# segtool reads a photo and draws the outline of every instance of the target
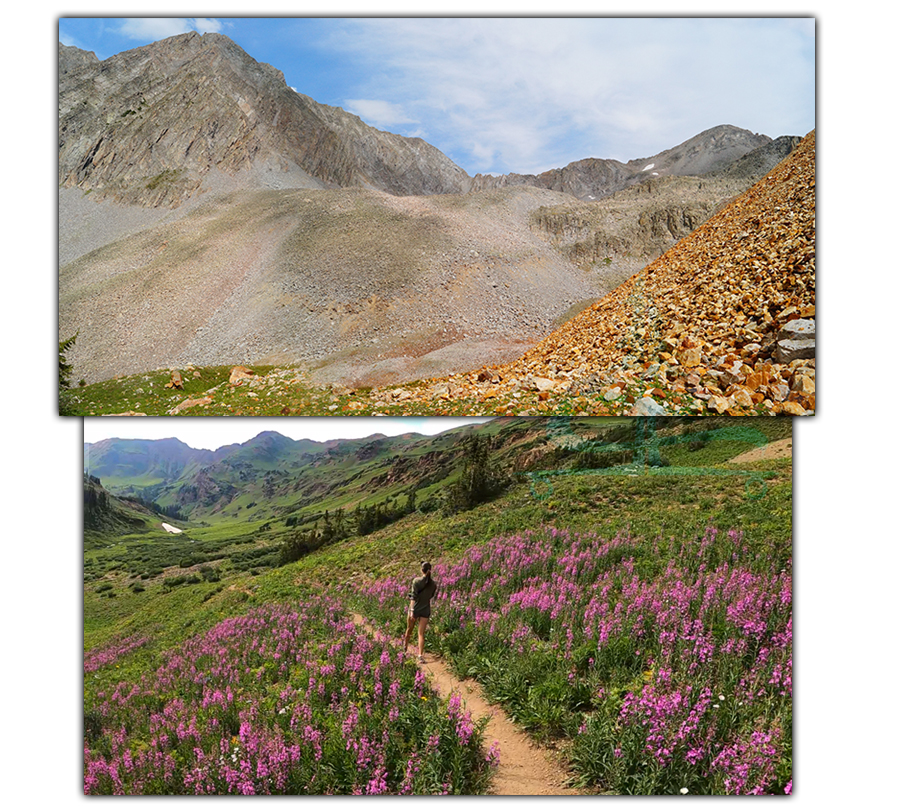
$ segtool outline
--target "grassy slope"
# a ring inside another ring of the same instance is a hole
[[[689,450],[687,441],[661,447],[662,455],[674,464],[626,477],[607,471],[560,472],[536,486],[523,474],[500,498],[463,513],[417,512],[367,536],[349,538],[282,567],[268,568],[265,552],[279,543],[283,533],[268,521],[249,521],[246,509],[236,518],[226,517],[190,527],[185,535],[131,535],[115,539],[107,548],[85,550],[84,641],[85,651],[110,646],[131,635],[150,642],[91,674],[86,682],[86,693],[115,685],[118,681],[134,681],[158,664],[161,651],[208,630],[221,620],[270,602],[291,603],[317,597],[325,586],[349,604],[366,607],[349,588],[366,591],[369,581],[414,573],[421,558],[446,561],[458,558],[470,547],[500,535],[536,529],[543,524],[611,537],[623,532],[650,538],[660,535],[691,539],[711,524],[723,529],[742,528],[752,548],[762,556],[791,556],[792,467],[789,459],[772,460],[734,467],[722,463],[753,446],[760,437],[748,441],[708,440]],[[775,440],[791,433],[789,420],[767,420],[762,440]],[[536,433],[522,421],[511,425],[530,444],[539,444],[546,434]],[[587,434],[623,424],[585,421],[576,422],[575,429]],[[399,636],[403,629],[403,615],[398,612],[388,631]],[[763,494],[746,480],[765,475]],[[446,644],[437,621],[432,641]],[[538,737],[546,733],[539,723],[534,725]],[[501,430],[503,423],[491,423],[490,430]],[[137,573],[142,566],[157,573]],[[671,475],[672,468],[688,475]],[[346,494],[328,502],[331,507]]]
[[[471,545],[501,534],[548,524],[612,535],[628,527],[633,534],[688,534],[704,527],[710,520],[726,529],[741,525],[762,543],[774,538],[789,544],[791,533],[791,460],[777,460],[734,467],[716,466],[709,475],[667,475],[668,467],[627,478],[599,470],[556,475],[548,483],[533,486],[524,476],[498,500],[450,517],[439,512],[414,513],[375,533],[329,546],[283,568],[252,567],[244,571],[233,570],[232,556],[254,548],[276,545],[289,530],[273,525],[261,532],[264,523],[232,518],[190,527],[186,535],[158,536],[135,535],[118,538],[110,548],[85,550],[85,648],[101,645],[118,636],[140,631],[155,636],[154,644],[169,645],[250,603],[297,597],[299,584],[322,584],[360,574],[375,578],[413,568],[424,557],[451,559]],[[689,455],[698,464],[707,450],[710,461],[721,462],[753,445],[723,442],[711,444]],[[763,497],[747,481],[751,473],[772,472]],[[164,579],[182,574],[199,581],[167,589]],[[202,565],[218,570],[218,581],[201,579],[197,569]],[[159,570],[163,573],[141,580],[141,569]],[[146,590],[136,593],[130,587],[137,583]],[[772,439],[784,436],[775,429]]]

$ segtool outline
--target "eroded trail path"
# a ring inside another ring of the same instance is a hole
[[[499,763],[489,794],[524,796],[536,795],[547,796],[574,795],[585,794],[579,790],[565,786],[567,772],[548,757],[546,753],[536,746],[524,732],[506,718],[501,709],[488,703],[478,683],[471,680],[460,681],[442,660],[426,651],[423,669],[442,698],[457,691],[474,719],[490,716],[484,736],[486,746],[497,743],[500,752]],[[382,637],[360,614],[353,614],[354,622],[373,635]]]

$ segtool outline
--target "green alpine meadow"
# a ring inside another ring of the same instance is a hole
[[[296,439],[274,431],[213,448],[191,448],[191,439],[104,438],[84,445],[84,638],[83,785],[85,794],[535,794],[784,794],[792,791],[792,425],[788,418],[758,418],[749,427],[732,418],[533,418],[497,418],[437,432]],[[437,588],[424,629],[424,655],[404,643],[411,585],[425,560]]]

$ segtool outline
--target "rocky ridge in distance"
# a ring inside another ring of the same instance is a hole
[[[699,133],[679,145],[649,157],[622,162],[612,159],[588,158],[571,163],[563,168],[550,170],[539,175],[511,174],[496,176],[478,174],[472,179],[471,189],[475,190],[524,185],[544,188],[570,194],[583,201],[599,199],[636,184],[665,176],[698,176],[724,169],[738,159],[772,142],[770,137],[727,125],[720,125]]]

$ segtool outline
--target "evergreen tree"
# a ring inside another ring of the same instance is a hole
[[[464,439],[464,453],[463,468],[459,478],[448,490],[445,501],[445,508],[451,512],[463,511],[489,500],[499,493],[509,482],[508,476],[498,469],[491,457],[493,442],[490,438],[475,434]]]
[[[59,342],[59,392],[69,388],[69,381],[73,370],[72,366],[68,363],[65,357],[65,353],[74,346],[77,335],[76,334],[65,340]]]

